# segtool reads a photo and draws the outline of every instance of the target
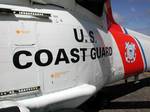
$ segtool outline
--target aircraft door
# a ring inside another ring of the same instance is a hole
[[[13,57],[13,63],[15,68],[16,75],[20,76],[19,80],[20,79],[24,81],[26,81],[26,83],[24,84],[21,83],[22,87],[28,88],[32,87],[36,87],[39,86],[39,72],[38,67],[35,63],[34,58],[35,53],[38,49],[36,31],[36,22],[34,21],[19,21],[16,26],[14,25],[12,25],[16,27],[13,29],[17,30],[14,32],[16,33],[12,42],[13,42],[13,52],[14,50]],[[19,59],[19,64],[21,64],[17,66],[15,63],[18,63],[14,61],[17,60],[14,58],[20,58]],[[17,57],[17,54],[19,54],[19,56]]]
[[[38,72],[39,74],[38,68],[34,62],[34,55],[38,48],[37,44],[36,33],[36,22],[32,21],[11,21],[7,23],[10,27],[9,28],[9,34],[11,42],[10,49],[11,59],[10,57],[9,63],[3,65],[2,69],[6,69],[3,71],[8,71],[3,73],[2,72],[0,79],[0,92],[11,91],[13,92],[10,93],[14,93],[13,91],[15,91],[19,92],[19,90],[24,90],[24,93],[30,93],[31,89],[35,87],[39,88],[39,77]]]

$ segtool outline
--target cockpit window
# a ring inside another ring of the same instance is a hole
[[[92,12],[96,15],[100,17],[102,16],[104,7],[104,1],[106,0],[76,0],[77,3],[87,9]]]

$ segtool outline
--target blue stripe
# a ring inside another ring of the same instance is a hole
[[[145,63],[145,71],[147,71],[147,63],[146,58],[143,47],[142,46],[140,42],[137,38],[135,38],[138,42],[141,48],[144,59]]]
[[[147,63],[145,53],[143,48],[139,40],[135,37],[134,37],[137,41],[140,46],[140,48],[141,48],[144,59],[145,65],[145,71],[147,71]],[[128,31],[124,28],[123,28],[126,34],[128,34]]]
[[[128,34],[127,30],[124,28],[123,28],[125,32],[125,34]]]

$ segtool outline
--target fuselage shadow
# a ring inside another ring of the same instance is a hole
[[[100,91],[93,97],[90,99],[85,103],[79,107],[79,108],[85,112],[98,112],[99,110],[116,109],[150,109],[150,101],[144,101],[146,100],[140,101],[112,101],[116,99],[132,93],[145,87],[149,87],[150,85],[150,78],[144,78],[146,79],[141,79],[140,82],[135,84],[134,81],[127,83],[128,84],[123,83],[107,86],[105,87]]]

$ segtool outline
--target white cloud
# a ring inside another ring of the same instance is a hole
[[[131,9],[132,12],[136,12],[136,10],[133,6]]]

